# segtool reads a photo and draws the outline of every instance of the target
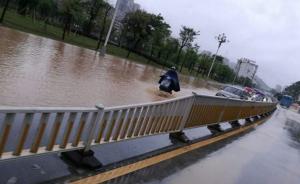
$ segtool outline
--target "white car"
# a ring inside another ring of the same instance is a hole
[[[235,86],[225,86],[224,88],[217,93],[216,92],[216,96],[221,96],[230,98],[234,98],[239,99],[248,100],[250,99],[250,95],[241,87]]]

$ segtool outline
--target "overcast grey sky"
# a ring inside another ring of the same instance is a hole
[[[141,5],[141,7],[149,12],[157,14],[160,13],[171,26],[173,36],[177,37],[182,24],[200,31],[200,35],[196,42],[201,46],[201,50],[207,50],[215,52],[217,45],[216,41],[214,37],[220,33],[224,32],[228,36],[230,43],[224,45],[221,49],[220,54],[235,62],[238,58],[245,57],[256,61],[259,66],[258,75],[269,85],[273,87],[277,84],[284,86],[300,80],[300,1],[294,0],[210,0],[204,1],[196,0],[134,0]]]

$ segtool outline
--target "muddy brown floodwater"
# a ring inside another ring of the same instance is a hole
[[[195,91],[201,94],[214,94],[215,90],[203,88],[204,83],[191,77],[184,76],[180,76],[182,91],[170,96],[161,95],[158,90],[157,82],[163,71],[155,67],[146,65],[139,64],[123,59],[108,55],[103,58],[94,51],[67,44],[57,41],[16,31],[8,28],[0,27],[0,106],[93,106],[96,104],[102,104],[108,106],[147,102],[161,100],[190,94]]]

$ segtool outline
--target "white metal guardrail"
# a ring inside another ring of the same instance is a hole
[[[4,107],[0,108],[0,160],[57,151],[61,152],[78,149],[82,149],[89,150],[91,146],[118,141],[159,134],[177,132],[181,131],[185,129],[217,123],[238,120],[264,114],[270,112],[276,108],[276,103],[252,102],[208,96],[194,95],[158,102],[107,108],[100,106],[93,108],[20,108]]]

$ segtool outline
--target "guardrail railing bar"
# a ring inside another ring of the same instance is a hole
[[[30,130],[30,126],[31,126],[34,114],[32,113],[26,113],[23,120],[20,134],[18,138],[17,144],[13,153],[14,156],[19,156],[21,153],[25,142],[29,131]]]
[[[130,130],[131,130],[135,120],[134,120],[136,115],[138,112],[137,113],[138,109],[139,108],[134,108],[132,113],[131,116],[129,116],[127,128],[125,133],[125,137],[123,138],[127,138],[129,136],[130,132]]]
[[[107,119],[105,128],[103,134],[102,139],[104,142],[108,142],[109,141],[109,137],[108,137],[110,129],[112,125],[113,117],[116,111],[113,110],[112,109],[109,113],[108,119]],[[118,110],[117,111],[118,113]]]
[[[172,129],[174,130],[178,130],[179,125],[180,127],[179,122],[179,117],[180,119],[179,115],[181,103],[181,101],[177,101],[176,104],[176,106],[174,112],[174,117],[171,119],[172,123]]]
[[[20,156],[24,156],[28,154],[42,153],[52,151],[61,151],[84,148],[84,152],[90,150],[91,145],[107,143],[115,141],[129,139],[163,133],[168,133],[182,131],[186,128],[189,128],[228,121],[233,121],[261,115],[272,111],[275,107],[276,103],[243,101],[243,100],[225,98],[200,95],[193,93],[193,95],[174,99],[157,102],[115,107],[107,108],[73,108],[52,107],[48,108],[38,107],[34,108],[30,107],[18,108],[20,107],[0,107],[0,113],[5,115],[4,120],[1,126],[0,137],[0,159],[4,152],[6,158]],[[17,133],[18,137],[12,145],[14,149],[10,152],[5,152],[5,148],[10,140],[11,131],[15,118],[20,116],[24,118]],[[37,122],[36,128],[32,140],[28,140],[28,135],[32,130],[34,122]],[[23,149],[26,142],[30,143],[29,149]],[[45,141],[45,146],[40,146],[43,138]],[[54,122],[50,121],[50,116],[54,118]],[[89,134],[83,137],[83,133]],[[71,134],[75,134],[73,139]]]
[[[109,107],[105,109],[109,111],[112,110],[118,110],[126,108],[135,108],[142,107],[150,105],[159,105],[175,101],[184,100],[182,99],[191,98],[189,97],[193,95],[189,95],[187,96],[179,97],[171,99],[166,100],[158,101],[153,102],[145,103],[130,105],[125,105],[113,107]]]
[[[89,113],[87,112],[83,112],[81,115],[77,130],[75,136],[75,137],[72,144],[73,147],[77,147],[80,141],[82,133],[85,127],[86,123]]]
[[[56,140],[61,124],[61,123],[63,119],[64,113],[63,113],[59,112],[61,113],[56,113],[56,117],[51,131],[49,141],[48,139],[48,144],[46,148],[47,151],[52,151],[53,148],[55,144]]]
[[[167,120],[166,129],[165,127],[165,132],[172,131],[174,130],[174,126],[173,126],[175,122],[174,121],[175,117],[176,119],[176,110],[178,102],[172,102],[170,111],[169,116]]]
[[[128,109],[123,109],[121,114],[118,130],[114,136],[113,139],[114,140],[116,141],[119,140],[122,134],[122,131],[124,126],[126,115],[128,111]]]
[[[163,131],[166,132],[170,131],[170,127],[172,123],[171,120],[174,115],[175,104],[176,106],[175,102],[171,102],[173,103],[170,103],[170,108],[168,114],[168,116],[166,120],[166,124]]]
[[[66,127],[64,132],[62,141],[60,145],[61,150],[62,149],[66,148],[67,144],[68,144],[69,138],[73,129],[76,117],[78,113],[76,112],[71,112],[69,115],[68,119],[67,120]],[[49,114],[48,117],[44,117],[42,118],[40,123],[43,123],[45,120],[45,118],[49,119]],[[41,131],[44,131],[42,128]]]
[[[164,117],[164,113],[166,106],[166,104],[162,104],[160,105],[159,118],[158,116],[157,122],[155,126],[153,134],[154,132],[155,134],[160,131],[159,130],[159,129],[162,123],[162,121]]]
[[[156,133],[160,133],[161,131],[164,127],[167,116],[170,106],[170,105],[171,104],[167,103],[165,104],[164,105],[164,106],[162,110],[162,114],[160,123],[158,127],[157,126],[157,130]]]
[[[150,111],[152,106],[150,105],[148,105],[146,111],[144,115],[143,121],[141,123],[142,125],[140,129],[137,134],[139,135],[137,136],[139,136],[143,135],[146,129],[147,123],[147,122],[149,118]]]
[[[17,114],[13,113],[6,113],[5,116],[4,122],[1,129],[1,132],[0,137],[1,135],[0,144],[0,159],[5,149],[6,144],[8,137],[10,133],[11,128],[15,118],[15,115]]]
[[[119,131],[120,133],[121,118],[124,110],[127,110],[125,109],[121,109],[123,110],[119,110],[116,118],[114,126],[112,132],[111,136],[110,141],[115,141],[117,139],[118,135]]]
[[[242,102],[241,104],[241,108],[240,106],[238,114],[236,118],[237,120],[240,119],[241,119],[241,113],[244,108],[244,106],[245,102]]]
[[[125,116],[123,120],[121,129],[119,134],[118,139],[120,139],[124,137],[125,137],[126,129],[127,123],[128,125],[129,114],[130,114],[132,110],[129,108],[126,110]]]
[[[160,114],[160,106],[162,105],[155,105],[155,106],[152,119],[150,123],[149,132],[146,134],[150,135],[148,134],[153,134],[153,129],[155,128],[156,124],[157,121]]]
[[[196,96],[195,95],[190,98],[185,100],[186,101],[184,107],[184,112],[183,117],[180,124],[179,129],[181,131],[183,130],[187,122],[188,117],[192,109],[192,105],[194,104]]]
[[[96,108],[80,107],[15,107],[7,106],[9,107],[1,106],[0,107],[0,113],[59,113],[78,112],[96,112],[97,110]]]
[[[101,140],[103,136],[103,133],[106,127],[107,120],[109,113],[109,112],[104,111],[103,113],[103,117],[99,123],[98,127],[97,128],[96,137],[94,143],[96,144],[97,142],[97,144],[101,143]]]
[[[142,107],[142,108],[138,118],[137,117],[137,121],[135,127],[133,131],[133,136],[138,136],[138,134],[141,128],[144,118],[144,116],[147,110],[148,106],[146,106]]]
[[[176,110],[176,114],[177,114],[174,119],[174,129],[178,131],[180,131],[179,128],[180,130],[180,125],[182,117],[181,112],[182,114],[182,101],[178,101],[178,105]]]
[[[222,110],[220,114],[219,113],[218,122],[221,122],[224,116],[225,111],[228,106],[229,100],[229,98],[226,98],[226,100]]]
[[[168,103],[166,104],[164,104],[164,106],[162,110],[162,115],[161,120],[156,132],[158,133],[162,132],[163,129],[165,125],[165,121],[168,115],[169,107],[170,109],[170,104]]]
[[[148,135],[151,129],[152,124],[154,116],[155,116],[155,110],[157,106],[156,105],[152,105],[151,108],[150,116],[147,122],[146,127],[144,134],[144,135]]]
[[[49,120],[50,113],[43,113],[42,112],[41,117],[39,121],[38,129],[36,130],[38,130],[34,138],[33,142],[31,146],[30,152],[32,153],[36,153],[38,150],[44,134],[46,128]]]
[[[167,117],[164,128],[163,128],[162,132],[167,132],[171,129],[169,129],[170,127],[171,122],[172,124],[171,119],[173,117],[174,107],[175,106],[175,102],[171,102],[169,106],[169,111],[167,115]]]

